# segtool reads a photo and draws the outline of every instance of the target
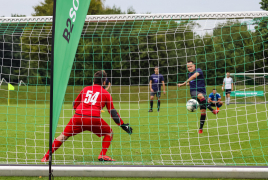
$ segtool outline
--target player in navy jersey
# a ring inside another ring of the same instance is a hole
[[[166,93],[165,91],[165,87],[164,78],[162,74],[159,74],[159,68],[157,67],[155,67],[154,72],[155,70],[155,74],[152,74],[150,77],[150,92],[151,90],[150,99],[150,108],[149,112],[153,112],[153,102],[154,96],[156,96],[158,101],[157,103],[158,107],[158,113],[160,110],[160,105],[161,89],[162,84],[163,86],[163,91],[164,95]]]
[[[200,106],[201,115],[200,120],[200,125],[199,132],[200,134],[203,133],[203,127],[205,122],[206,116],[206,109],[208,108],[213,114],[217,114],[219,111],[212,108],[210,104],[211,103],[207,104],[206,95],[206,86],[205,82],[204,75],[201,69],[199,68],[196,69],[194,64],[193,61],[188,61],[187,64],[188,71],[190,72],[188,75],[188,80],[181,84],[178,84],[178,88],[179,87],[187,85],[190,85],[190,93],[192,98],[197,100],[199,102]]]
[[[113,132],[111,128],[100,116],[102,108],[106,106],[108,111],[115,123],[119,126],[130,135],[132,134],[132,129],[128,124],[124,124],[124,122],[119,115],[114,107],[112,98],[109,92],[103,89],[107,75],[104,71],[97,71],[94,76],[94,85],[85,87],[80,93],[75,100],[73,104],[73,108],[75,109],[75,113],[66,126],[63,132],[53,141],[52,148],[52,153],[56,151],[69,137],[74,136],[84,131],[90,131],[99,137],[104,136],[102,144],[102,150],[99,155],[98,158],[99,161],[114,161],[113,159],[105,155],[110,145],[113,138]],[[49,150],[42,159],[41,162],[47,162],[49,159]]]
[[[106,78],[105,83],[106,81],[106,85],[109,85],[107,87],[105,86],[102,87],[107,91],[108,91],[111,85],[111,84],[108,78]],[[104,69],[103,71],[105,73],[106,73]]]
[[[209,94],[208,104],[209,102],[211,105],[212,106],[218,107],[217,108],[218,111],[219,109],[223,104],[221,100],[221,95],[215,91],[217,90],[215,89],[213,89],[213,92]]]

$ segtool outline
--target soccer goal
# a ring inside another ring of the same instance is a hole
[[[233,73],[234,81],[234,85],[235,89],[231,94],[234,98],[232,102],[233,103],[252,103],[250,104],[268,103],[267,95],[268,81],[268,73]]]
[[[59,136],[74,113],[72,103],[83,87],[92,85],[94,73],[99,70],[106,70],[111,85],[109,89],[116,108],[123,120],[130,124],[134,133],[130,136],[116,125],[106,110],[100,115],[112,127],[114,134],[113,140],[107,154],[117,161],[111,162],[99,162],[98,157],[101,147],[102,139],[88,131],[69,138],[53,155],[53,172],[55,176],[149,177],[249,178],[268,178],[268,145],[267,128],[268,122],[267,105],[267,75],[268,71],[267,50],[267,12],[262,12],[162,14],[111,15],[87,16],[84,25],[71,73],[62,108],[61,114],[55,136]],[[0,17],[0,55],[1,61],[0,78],[14,85],[15,90],[10,93],[10,106],[7,105],[8,89],[4,86],[0,86],[0,165],[1,175],[23,176],[48,175],[48,165],[40,161],[48,149],[49,131],[50,64],[52,36],[52,17],[18,17],[12,18]],[[235,91],[261,92],[261,96],[237,96],[231,97],[232,104],[222,106],[217,116],[208,112],[203,134],[198,134],[200,111],[188,112],[185,104],[191,98],[188,86],[178,89],[177,84],[185,81],[188,77],[186,63],[191,59],[197,67],[203,70],[206,82],[207,93],[211,93],[215,87],[225,100],[221,88],[226,71],[234,74]],[[163,75],[166,88],[166,95],[162,91],[160,111],[157,111],[157,101],[154,97],[152,112],[147,112],[150,108],[150,90],[149,85],[150,77],[154,72],[155,67],[159,67],[159,73]]]

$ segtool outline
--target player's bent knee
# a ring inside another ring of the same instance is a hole
[[[203,99],[204,97],[202,93],[198,94],[198,99]]]
[[[106,135],[109,136],[110,136],[112,140],[113,138],[113,131],[110,131],[112,132]]]

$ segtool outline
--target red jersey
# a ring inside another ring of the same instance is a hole
[[[74,112],[79,115],[84,115],[92,117],[100,117],[101,110],[102,110],[105,105],[107,109],[111,115],[110,111],[115,108],[114,107],[112,98],[109,92],[105,90],[102,86],[98,85],[94,85],[92,86],[88,86],[83,89],[75,100],[74,103],[73,107],[76,111]],[[117,125],[119,125],[123,124],[123,122],[121,118],[120,119],[120,124]],[[120,118],[119,114],[118,115]]]

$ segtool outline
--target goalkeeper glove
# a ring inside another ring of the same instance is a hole
[[[122,124],[120,127],[130,135],[131,135],[133,130],[129,125],[130,124]]]

